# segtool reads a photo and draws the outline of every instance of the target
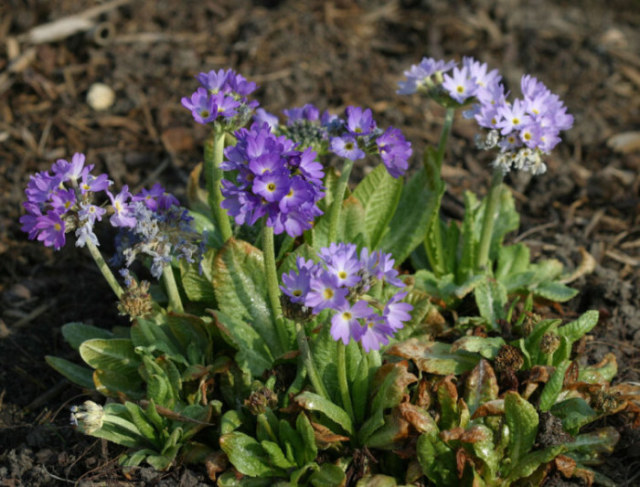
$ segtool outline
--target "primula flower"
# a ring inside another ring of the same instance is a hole
[[[410,70],[404,72],[407,79],[398,83],[399,89],[396,93],[404,95],[412,94],[422,90],[427,91],[439,81],[432,78],[440,76],[439,82],[442,83],[442,74],[451,70],[457,64],[453,61],[447,62],[424,57],[420,64],[411,66]]]
[[[379,251],[371,252],[365,248],[358,255],[355,244],[333,243],[318,252],[319,262],[308,261],[303,258],[297,259],[297,269],[283,275],[281,288],[286,297],[284,301],[286,310],[295,307],[317,314],[324,310],[332,311],[330,334],[336,341],[340,340],[346,345],[352,339],[360,342],[367,352],[389,342],[389,338],[411,318],[412,305],[400,301],[406,296],[407,292],[398,292],[386,303],[377,303],[372,297],[364,296],[375,282],[383,280],[387,283],[399,287],[404,287],[404,283],[396,278],[398,272],[389,267],[393,264],[392,256]]]
[[[355,161],[365,157],[365,152],[359,148],[356,138],[350,134],[346,134],[341,137],[334,137],[331,141],[330,150],[339,156]]]
[[[213,98],[205,88],[200,87],[192,94],[190,98],[184,96],[181,100],[181,104],[191,111],[195,121],[201,124],[206,124],[215,120],[218,115],[218,108]]]
[[[456,67],[453,71],[453,77],[446,73],[444,76],[444,81],[441,86],[446,90],[451,97],[459,103],[463,103],[468,99],[475,96],[477,86],[474,78],[471,77],[469,71],[465,66],[461,69]]]
[[[373,119],[371,110],[369,109],[364,110],[360,107],[350,106],[346,108],[347,121],[346,126],[349,132],[354,135],[368,135],[376,128],[376,124]]]
[[[39,217],[33,228],[38,231],[37,238],[38,240],[43,242],[45,246],[51,246],[58,250],[65,244],[65,223],[57,212],[50,210],[46,214]]]
[[[389,173],[392,177],[397,178],[404,174],[408,168],[408,160],[412,153],[411,143],[406,140],[400,130],[390,126],[383,134],[376,139],[376,144],[383,162]]]
[[[223,178],[221,191],[225,198],[221,205],[235,220],[237,224],[252,224],[262,217],[267,217],[267,225],[271,226],[276,234],[285,232],[292,237],[298,236],[311,227],[313,220],[322,213],[316,205],[323,195],[322,180],[324,173],[320,164],[315,161],[316,153],[310,149],[300,152],[292,141],[283,136],[278,137],[271,132],[267,124],[253,124],[250,130],[240,129],[234,134],[237,140],[237,145],[225,149],[225,160],[220,166],[223,170],[236,172],[236,183]]]
[[[129,202],[132,196],[128,189],[128,185],[124,185],[119,193],[114,196],[110,191],[106,191],[111,203],[114,213],[109,220],[114,227],[134,227],[136,223],[136,219],[133,213],[133,209]]]

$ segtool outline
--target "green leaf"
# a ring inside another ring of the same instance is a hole
[[[129,414],[130,418],[142,435],[153,444],[156,446],[161,446],[158,444],[159,438],[153,425],[146,417],[145,414],[137,404],[128,401],[124,404]]]
[[[488,277],[478,283],[475,287],[474,291],[476,303],[478,307],[480,315],[487,320],[493,330],[499,329],[499,325],[498,321],[505,319],[505,309],[507,302],[507,295],[505,287],[498,281]]]
[[[458,352],[452,352],[450,344],[432,341],[423,341],[416,338],[412,338],[401,343],[396,344],[387,349],[386,353],[390,355],[396,355],[414,361],[419,370],[423,372],[439,375],[458,375],[471,370],[476,366],[481,357],[476,354],[471,354],[462,351]]]
[[[553,281],[549,281],[538,284],[533,290],[535,296],[557,302],[565,302],[571,299],[577,295],[578,291],[559,282]]]
[[[451,352],[456,352],[459,350],[474,353],[479,353],[484,358],[492,360],[496,357],[501,347],[505,345],[506,343],[502,337],[491,337],[469,336],[464,336],[454,342],[451,347]]]
[[[500,253],[503,240],[507,233],[518,229],[520,217],[516,209],[513,197],[511,192],[507,187],[503,185],[498,206],[499,210],[494,224],[490,248],[490,260],[495,261]],[[484,209],[486,205],[487,198],[483,200],[481,213],[484,215]],[[478,214],[477,223],[482,224],[483,219]]]
[[[531,333],[524,339],[524,349],[522,350],[524,354],[529,356],[529,364],[525,363],[525,369],[529,368],[534,365],[540,364],[540,357],[542,354],[540,347],[541,340],[545,333],[555,330],[562,320],[554,320],[550,319],[548,320],[543,320],[537,323]]]
[[[303,441],[300,435],[291,425],[288,421],[289,420],[281,419],[278,423],[278,435],[280,439],[280,444],[285,448],[286,456],[295,466],[304,466],[304,446]]]
[[[515,392],[506,392],[504,401],[505,409],[505,421],[509,429],[509,438],[508,455],[511,460],[513,466],[516,464],[529,453],[534,444],[538,428],[539,419],[535,407]]]
[[[134,350],[131,340],[127,339],[114,339],[93,339],[84,341],[79,348],[80,355],[87,364],[96,369],[102,369],[129,376],[137,376],[137,368],[140,364],[140,359]]]
[[[180,260],[181,283],[185,293],[191,302],[203,302],[213,307],[216,303],[213,282],[213,264],[216,252],[215,248],[210,248],[203,254],[201,264],[190,264],[183,260]]]
[[[599,312],[595,310],[590,310],[583,314],[576,320],[560,327],[557,330],[558,335],[566,337],[569,341],[572,344],[588,333],[597,325],[599,318]]]
[[[185,365],[188,365],[177,341],[166,323],[166,316],[159,316],[154,320],[150,319],[138,318],[131,328],[131,341],[135,347],[144,347],[149,353],[158,350],[168,355],[173,359]]]
[[[594,384],[600,384],[609,382],[617,375],[618,367],[615,355],[612,352],[605,355],[602,361],[597,364],[581,368],[578,377],[578,381]]]
[[[177,342],[183,355],[187,355],[190,346],[196,346],[202,359],[211,351],[212,344],[203,320],[199,317],[187,314],[176,314],[172,313],[167,316],[167,324],[170,331]]]
[[[120,399],[122,395],[134,400],[139,400],[143,398],[144,394],[142,381],[139,375],[129,375],[109,370],[95,370],[93,373],[93,382],[97,391],[106,396]]]
[[[397,483],[394,477],[389,476],[380,474],[378,474],[371,476],[366,476],[357,481],[356,487],[396,487]]]
[[[508,476],[505,481],[507,485],[512,485],[513,482],[519,479],[527,477],[532,474],[542,465],[551,461],[559,455],[566,451],[566,447],[563,445],[558,445],[556,446],[552,446],[526,454],[520,461],[513,465]]]
[[[217,319],[215,323],[221,332],[223,338],[237,350],[236,361],[240,367],[251,371],[253,377],[260,377],[264,371],[272,367],[274,360],[271,350],[263,338],[254,327],[235,316],[216,311],[213,316]]]
[[[302,454],[303,458],[303,465],[314,461],[318,453],[317,445],[316,444],[314,431],[309,420],[305,414],[301,412],[296,419],[296,429],[302,440],[304,446]]]
[[[273,355],[279,356],[281,352],[274,321],[269,307],[267,303],[267,287],[263,256],[260,250],[243,241],[232,239],[228,240],[218,253],[214,261],[214,284],[217,301],[222,312],[228,316],[232,316],[238,321],[249,323],[267,345]]]
[[[328,418],[342,427],[349,435],[353,434],[353,427],[351,419],[344,409],[325,398],[317,394],[309,392],[304,392],[295,397],[295,401],[302,407],[307,410],[320,412]]]
[[[357,243],[359,247],[371,247],[365,227],[365,211],[360,201],[351,196],[344,200],[339,222],[338,233],[338,241]]]
[[[400,265],[411,253],[417,246],[424,242],[427,231],[437,212],[439,200],[444,192],[444,184],[440,181],[430,181],[437,186],[434,191],[427,189],[427,177],[423,167],[411,179],[404,187],[395,213],[389,225],[389,232],[384,235],[380,244],[380,249],[385,252],[390,252],[394,256],[396,265]]]
[[[45,356],[46,362],[55,370],[73,383],[85,389],[94,390],[95,386],[93,380],[93,371],[87,368],[59,357],[51,356]]]
[[[354,190],[353,196],[361,202],[365,213],[364,227],[369,239],[370,248],[377,248],[391,220],[400,200],[403,185],[402,178],[395,179],[391,176],[383,165],[379,165],[363,179]]]
[[[558,397],[562,390],[566,371],[567,371],[571,364],[571,361],[565,361],[556,368],[549,380],[545,385],[540,397],[539,406],[540,411],[545,412],[549,411],[558,399]]]
[[[287,469],[297,466],[286,458],[281,448],[274,442],[265,440],[259,443],[268,455],[271,464],[278,468]]]
[[[529,266],[530,262],[530,251],[528,247],[522,243],[503,247],[498,256],[498,263],[495,275],[496,279],[502,281],[510,275],[514,275],[525,272]]]
[[[613,453],[618,442],[621,436],[617,429],[611,426],[607,426],[591,432],[578,435],[573,442],[565,444],[572,457],[581,463],[594,463],[601,459],[602,455],[609,455]]]
[[[459,481],[457,473],[456,453],[448,447],[439,437],[424,434],[419,437],[417,442],[416,449],[417,458],[424,474],[432,482],[439,487],[454,487],[459,485]]]
[[[465,209],[460,238],[462,243],[461,253],[458,266],[456,270],[456,282],[460,283],[469,279],[473,274],[476,262],[478,239],[474,231],[475,225],[475,219],[478,211],[479,205],[477,198],[474,193],[467,191],[464,194],[464,201]],[[457,248],[450,250],[457,251]]]
[[[486,360],[481,360],[475,368],[471,372],[467,378],[465,384],[465,393],[463,397],[469,408],[470,414],[473,414],[480,405],[498,398],[499,388],[494,370]]]
[[[236,410],[229,410],[224,413],[221,419],[221,434],[227,434],[232,432],[241,427],[245,421],[245,418]]]
[[[581,428],[595,420],[599,417],[598,413],[592,409],[584,399],[579,397],[573,397],[557,403],[551,408],[551,413],[561,418],[564,429],[571,435],[576,435]]]
[[[309,477],[309,482],[315,487],[340,487],[344,484],[346,477],[345,473],[339,466],[328,463],[325,463],[315,472]]]
[[[113,337],[113,333],[108,330],[90,325],[87,325],[81,322],[71,322],[63,325],[61,328],[62,333],[65,339],[74,350],[78,350],[80,346],[84,341],[97,338],[107,339]]]
[[[282,477],[285,473],[282,469],[272,466],[270,456],[256,440],[245,434],[240,432],[235,431],[230,433],[222,435],[219,441],[221,449],[227,454],[229,460],[240,473],[253,477]]]
[[[232,471],[226,471],[216,479],[218,487],[268,487],[273,485],[273,480],[269,478],[262,478],[248,477],[246,476],[239,478],[236,472]]]

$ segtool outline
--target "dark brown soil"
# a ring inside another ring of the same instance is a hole
[[[577,122],[562,145],[548,158],[549,173],[534,179],[518,176],[509,179],[522,213],[520,237],[530,245],[535,256],[559,257],[569,269],[579,265],[581,246],[597,261],[596,271],[573,283],[582,294],[556,311],[568,317],[587,309],[600,309],[603,318],[585,347],[585,360],[597,361],[607,352],[615,352],[621,370],[617,380],[640,381],[640,143],[620,145],[614,135],[640,130],[640,10],[636,1],[475,0],[471,2],[442,0],[348,1],[250,0],[125,1],[93,18],[108,35],[98,39],[91,33],[79,33],[35,45],[24,35],[36,26],[92,8],[97,2],[68,0],[8,0],[0,3],[0,373],[0,486],[92,485],[98,481],[116,485],[205,485],[205,471],[180,467],[162,475],[145,468],[126,474],[116,467],[118,448],[76,433],[68,424],[69,406],[87,399],[46,365],[44,355],[75,356],[63,341],[58,327],[68,321],[84,321],[108,328],[120,322],[109,290],[87,255],[72,246],[56,252],[29,241],[19,229],[23,189],[31,173],[48,168],[54,160],[82,150],[100,171],[108,171],[115,182],[137,188],[159,179],[181,199],[187,174],[200,159],[205,130],[195,126],[179,99],[195,90],[197,72],[230,67],[262,86],[256,95],[265,109],[274,112],[311,102],[322,108],[340,109],[349,104],[371,107],[379,124],[403,128],[418,155],[425,145],[437,143],[443,113],[437,106],[394,94],[402,73],[423,56],[456,58],[469,54],[500,70],[515,93],[522,73],[532,73],[562,97]],[[457,120],[444,175],[449,184],[444,215],[457,216],[463,190],[488,187],[487,159],[479,158],[473,143],[474,123]],[[623,437],[617,452],[601,470],[621,485],[640,485],[639,435],[617,419]],[[108,111],[94,112],[86,103],[87,90],[95,82],[107,83],[118,95],[115,103]]]

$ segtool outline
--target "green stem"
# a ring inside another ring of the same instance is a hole
[[[447,108],[444,122],[438,146],[436,157],[437,163],[439,168],[441,168],[448,139],[452,126],[454,120],[455,110],[454,108]]]
[[[88,238],[86,241],[86,246],[102,274],[111,288],[118,298],[121,298],[124,293],[122,288],[108,266],[97,247]]]
[[[276,330],[283,353],[289,350],[289,339],[285,324],[280,301],[280,289],[278,285],[277,271],[275,259],[274,237],[273,228],[267,225],[266,218],[263,219],[262,236],[265,274],[267,281],[267,291],[270,304],[276,327]]]
[[[501,168],[495,168],[492,178],[491,185],[487,197],[480,241],[479,244],[476,265],[477,269],[481,271],[485,271],[488,265],[490,247],[495,221],[497,216],[498,206],[502,189],[502,183],[504,174]]]
[[[427,180],[431,191],[437,191],[444,183],[441,179],[441,170],[448,140],[453,124],[455,112],[455,108],[447,108],[437,150],[434,157],[430,158],[428,154],[424,159],[425,169],[428,176]],[[440,208],[438,207],[426,237],[425,244],[425,250],[431,267],[434,274],[439,277],[446,273],[444,258],[444,251],[441,231],[440,212]]]
[[[329,243],[336,241],[337,237],[341,211],[345,193],[350,175],[353,167],[354,161],[345,158],[343,169],[337,184],[336,190],[330,210],[329,219],[330,223],[329,234]]]
[[[220,182],[223,176],[223,172],[219,167],[223,159],[224,149],[225,131],[215,127],[212,134],[205,143],[204,152],[204,165],[206,185],[208,193],[208,201],[217,225],[225,242],[232,236],[232,230],[226,210],[221,207],[223,199]]]
[[[297,343],[310,381],[316,392],[318,394],[329,400],[330,398],[318,374],[312,359],[311,352],[307,341],[307,337],[304,328],[297,320],[295,323]]]
[[[346,347],[342,341],[338,340],[337,370],[338,374],[338,384],[342,400],[342,403],[344,408],[352,419],[355,419],[347,378],[346,363]]]
[[[169,304],[171,308],[175,311],[180,313],[184,312],[184,310],[177,285],[171,264],[168,264],[163,267],[162,277],[165,285],[165,289],[167,293],[169,300]]]

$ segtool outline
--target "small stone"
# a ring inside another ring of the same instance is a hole
[[[108,109],[114,104],[115,98],[115,92],[111,87],[103,83],[93,83],[89,89],[87,95],[87,103],[95,110],[99,111]]]

